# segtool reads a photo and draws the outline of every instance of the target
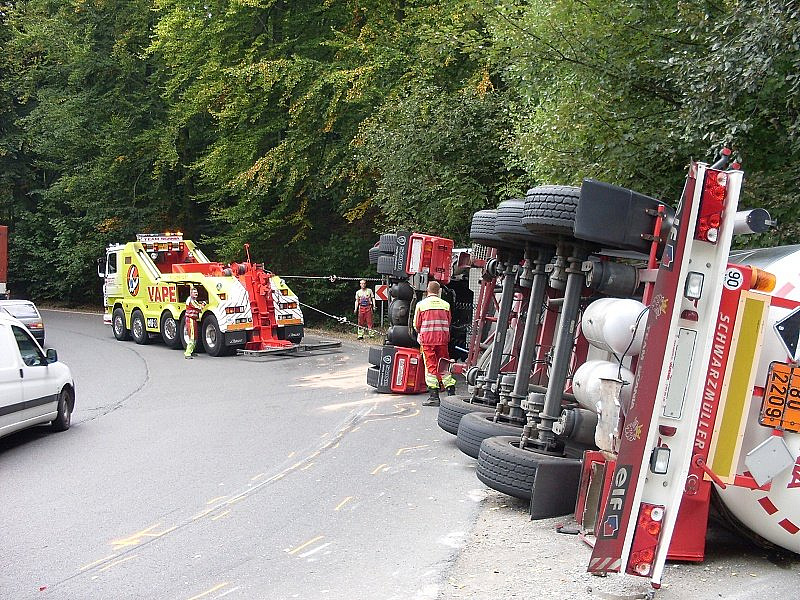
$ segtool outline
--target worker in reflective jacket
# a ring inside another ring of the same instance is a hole
[[[425,368],[425,380],[430,393],[429,397],[422,403],[426,406],[438,406],[440,402],[439,395],[440,384],[446,388],[448,395],[454,395],[456,382],[449,371],[440,372],[440,363],[441,359],[449,360],[448,345],[450,338],[451,315],[449,303],[440,298],[441,288],[439,283],[433,280],[428,284],[426,297],[416,304],[414,316],[414,326],[418,334],[418,341],[421,346]]]
[[[198,300],[198,289],[193,285],[190,290],[190,295],[186,301],[185,312],[185,332],[184,330],[186,344],[185,355],[185,359],[192,359],[196,345],[199,319],[205,303]]]

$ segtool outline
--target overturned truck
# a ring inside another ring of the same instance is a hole
[[[542,518],[573,512],[594,549],[589,569],[597,573],[621,572],[650,578],[653,588],[659,588],[666,558],[702,561],[710,500],[716,494],[730,520],[776,545],[800,553],[800,504],[792,496],[800,485],[800,383],[798,339],[800,332],[800,246],[730,253],[733,235],[765,231],[772,223],[765,210],[737,211],[743,175],[727,151],[714,165],[692,162],[678,209],[634,191],[588,179],[580,187],[542,186],[472,217],[471,240],[496,251],[485,267],[498,286],[495,334],[483,352],[477,370],[468,371],[469,394],[443,399],[438,416],[439,426],[457,436],[458,448],[478,460],[477,478],[498,491],[530,501],[531,517]]]

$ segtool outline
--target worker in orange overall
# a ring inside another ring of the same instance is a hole
[[[360,288],[356,291],[354,311],[358,317],[358,339],[363,339],[364,335],[364,327],[367,328],[369,336],[373,337],[373,312],[375,308],[375,297],[373,291],[367,287],[367,281],[362,279],[360,282]]]
[[[185,313],[185,335],[186,347],[184,355],[186,359],[192,359],[196,346],[198,331],[198,325],[201,313],[206,303],[198,301],[198,289],[193,285],[190,290],[190,295],[186,302]]]
[[[414,326],[418,334],[417,338],[421,347],[425,369],[425,379],[430,395],[422,404],[426,406],[436,406],[440,404],[439,392],[440,384],[446,388],[448,395],[454,395],[456,382],[449,371],[440,372],[440,359],[449,360],[448,347],[450,336],[451,315],[449,303],[440,298],[441,288],[440,284],[434,280],[428,283],[426,297],[416,304],[414,316]]]

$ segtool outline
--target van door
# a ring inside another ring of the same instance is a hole
[[[50,374],[47,359],[28,331],[15,325],[11,325],[14,338],[21,359],[23,408],[19,416],[19,420],[28,420],[57,411],[58,389]]]
[[[0,435],[6,426],[14,423],[16,419],[15,412],[21,407],[22,397],[22,380],[21,365],[19,361],[17,348],[9,325],[0,323]]]

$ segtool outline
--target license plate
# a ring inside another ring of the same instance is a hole
[[[793,367],[784,363],[772,362],[769,370],[758,423],[766,427],[774,428],[791,432],[800,433],[800,367]]]

